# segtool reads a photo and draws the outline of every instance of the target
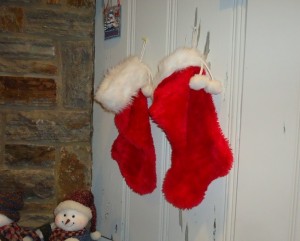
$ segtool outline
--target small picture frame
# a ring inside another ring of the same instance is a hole
[[[112,6],[111,1],[112,0],[108,0],[107,4],[105,5],[103,10],[104,26],[104,36],[105,40],[111,39],[113,38],[120,37],[121,31],[121,7],[120,0],[118,0],[118,1],[117,5]]]

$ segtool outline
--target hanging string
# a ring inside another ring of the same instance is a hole
[[[208,54],[210,50],[209,48],[210,40],[210,32],[208,32],[206,37],[206,41],[204,49],[203,58],[201,58],[201,70],[199,74],[202,75],[205,68],[211,79],[215,79],[214,78],[210,69],[210,67],[207,63],[206,61]],[[200,22],[198,25],[198,10],[196,7],[195,11],[194,24],[192,32],[192,44],[191,42],[192,48],[193,48],[197,49],[200,37],[201,26]]]
[[[139,61],[142,62],[144,55],[146,47],[148,40],[146,37],[144,37],[142,38],[143,42],[142,48]],[[153,77],[151,73],[151,71],[149,71],[148,74],[148,90],[146,91],[150,91],[151,89],[151,94],[152,96],[153,88],[152,90],[153,86]]]
[[[144,37],[141,39],[143,40],[143,44],[140,56],[140,62],[142,62],[144,55],[147,43],[147,39],[148,38]]]
[[[210,68],[204,59],[200,59],[202,60],[202,63],[207,71],[211,79],[213,80],[214,78],[210,69]],[[202,66],[201,67],[202,69]]]

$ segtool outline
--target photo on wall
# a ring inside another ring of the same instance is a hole
[[[103,11],[104,23],[104,36],[105,40],[111,39],[113,38],[120,37],[121,31],[121,7],[120,0],[118,0],[117,4],[116,5],[112,5],[111,0],[107,0],[109,1],[103,6],[105,6]]]

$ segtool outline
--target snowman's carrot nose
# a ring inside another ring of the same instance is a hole
[[[67,219],[66,223],[65,221],[65,225],[69,223],[70,221],[70,219]]]

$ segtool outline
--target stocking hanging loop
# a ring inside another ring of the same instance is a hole
[[[140,57],[140,62],[142,62],[144,55],[146,47],[148,41],[149,40],[145,37],[142,38],[143,43],[141,52]]]
[[[214,94],[218,94],[222,92],[222,86],[221,82],[214,79],[212,72],[209,65],[206,60],[208,55],[210,51],[209,44],[210,46],[210,32],[207,32],[205,45],[204,48],[203,54],[198,51],[197,50],[198,45],[200,37],[200,32],[201,28],[200,23],[198,25],[198,10],[196,7],[195,11],[194,24],[192,34],[192,51],[193,49],[198,53],[196,53],[198,60],[199,67],[201,68],[200,73],[193,76],[191,78],[189,85],[191,89],[198,90],[203,89],[208,93]]]

